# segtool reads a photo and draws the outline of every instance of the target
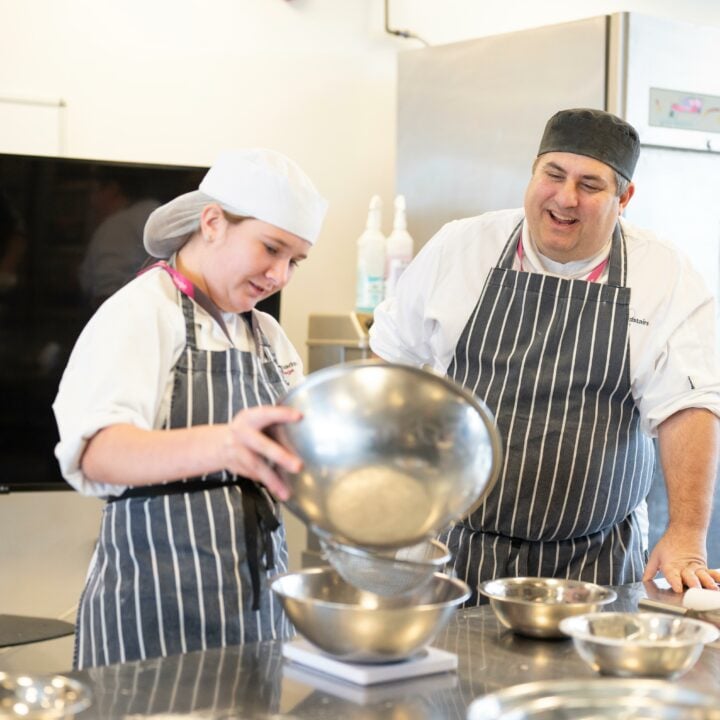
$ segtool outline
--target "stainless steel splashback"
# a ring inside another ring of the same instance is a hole
[[[312,372],[328,366],[370,357],[368,330],[372,322],[372,315],[358,312],[337,314],[313,314],[309,316],[308,331],[308,372]]]
[[[447,221],[491,210],[521,206],[533,159],[547,118],[559,108],[583,106],[605,108],[606,50],[609,18],[604,16],[569,23],[400,53],[399,57],[396,190],[407,197],[409,231],[414,238],[416,251]]]

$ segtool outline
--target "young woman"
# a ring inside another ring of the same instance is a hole
[[[225,152],[207,173],[197,191],[180,196],[155,210],[145,226],[144,243],[149,254],[162,259],[108,299],[99,309],[78,338],[53,407],[61,436],[56,451],[64,477],[80,492],[107,498],[101,529],[78,611],[75,656],[76,668],[148,658],[284,636],[290,631],[279,604],[267,589],[267,576],[286,570],[287,550],[274,499],[285,500],[289,492],[273,469],[274,464],[296,472],[302,463],[262,432],[269,425],[299,420],[296,411],[273,404],[301,375],[300,358],[273,317],[253,309],[258,302],[284,287],[317,240],[327,205],[304,173],[289,159],[268,149]]]

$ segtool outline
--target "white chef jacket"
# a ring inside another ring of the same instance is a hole
[[[627,284],[631,289],[629,339],[631,386],[644,431],[655,437],[658,425],[678,410],[691,407],[706,408],[720,416],[720,371],[716,356],[714,299],[686,257],[673,246],[621,219],[627,250]],[[424,247],[399,279],[396,295],[377,307],[370,333],[370,345],[373,352],[388,361],[430,366],[444,375],[452,359],[458,339],[476,305],[490,268],[496,266],[512,231],[524,217],[523,208],[488,213],[446,224]],[[562,266],[541,258],[533,247],[526,223],[523,228],[523,270],[583,278],[609,253],[610,243],[589,261]],[[598,281],[607,282],[607,268]],[[521,268],[516,254],[514,270]]]
[[[80,469],[80,459],[87,443],[101,428],[116,424],[130,424],[143,429],[160,429],[168,417],[173,385],[173,368],[186,343],[185,325],[179,293],[167,272],[160,268],[153,268],[133,280],[108,299],[98,310],[80,334],[65,369],[53,407],[61,439],[55,449],[63,477],[76,489],[85,495],[112,496],[123,494],[127,487],[91,482]],[[302,379],[302,360],[273,316],[257,311],[253,312],[274,353],[286,381],[290,387]],[[195,306],[196,338],[199,349],[226,350],[231,344],[217,323],[201,307]],[[223,313],[223,319],[237,349],[255,351],[255,344],[247,323],[236,313]]]

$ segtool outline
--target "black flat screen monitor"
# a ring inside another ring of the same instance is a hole
[[[80,330],[101,302],[130,279],[148,260],[142,245],[142,224],[153,208],[175,196],[196,189],[207,168],[2,154],[0,158],[0,492],[70,489],[61,476],[53,450],[58,438],[51,407],[64,367]],[[279,318],[280,298],[278,293],[257,306]]]

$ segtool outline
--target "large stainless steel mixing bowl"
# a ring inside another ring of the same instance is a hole
[[[417,592],[391,597],[377,595],[360,590],[344,581],[332,567],[320,567],[277,576],[271,583],[271,589],[279,597],[288,616],[299,633],[324,652],[344,661],[374,663],[396,661],[411,657],[427,645],[446,624],[457,606],[466,600],[471,592],[464,582],[438,573]]]
[[[684,687],[666,680],[652,679],[582,678],[574,680],[546,680],[511,686],[477,698],[468,708],[467,720],[589,720],[720,720],[718,696],[690,687]]]
[[[572,638],[579,655],[594,669],[602,674],[629,677],[636,676],[674,678],[686,673],[698,660],[706,643],[716,641],[720,635],[720,630],[709,623],[689,618],[672,616],[659,613],[644,613],[603,612],[587,614],[565,619],[560,624],[560,629]]]
[[[521,635],[544,638],[557,638],[565,636],[558,626],[564,618],[596,611],[602,606],[615,600],[617,596],[616,592],[609,588],[586,582],[566,579],[534,577],[511,577],[486,581],[479,586],[479,591],[489,598],[490,604],[500,622],[506,627]]]
[[[441,375],[409,366],[368,361],[329,367],[311,374],[281,401],[303,412],[303,420],[272,429],[276,439],[303,459],[304,469],[298,474],[282,473],[293,493],[286,506],[302,520],[342,544],[374,549],[410,546],[436,534],[449,523],[472,511],[481,501],[496,479],[502,452],[500,440],[491,413],[475,396]]]

